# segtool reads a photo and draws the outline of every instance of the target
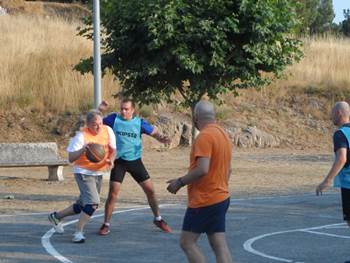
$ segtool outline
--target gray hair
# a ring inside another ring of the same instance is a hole
[[[195,118],[199,120],[215,120],[215,112],[213,104],[208,101],[202,100],[195,105],[193,113]]]
[[[91,110],[87,113],[86,118],[86,123],[89,123],[96,119],[97,115],[98,116],[102,118],[103,118],[103,116],[101,112],[97,110],[93,109],[95,110]]]
[[[334,111],[338,111],[343,113],[344,114],[349,116],[350,114],[350,107],[348,103],[344,101],[339,101],[338,103],[337,101],[333,108]]]

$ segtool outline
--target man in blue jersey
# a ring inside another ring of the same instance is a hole
[[[317,186],[316,191],[316,195],[322,195],[322,193],[331,183],[334,179],[334,187],[341,187],[341,192],[343,213],[343,217],[346,222],[350,227],[350,153],[349,149],[350,139],[350,108],[347,102],[342,101],[336,103],[332,110],[332,118],[333,122],[339,129],[334,133],[333,138],[335,157],[333,164],[330,170],[327,175],[321,183]]]
[[[165,232],[171,232],[171,228],[167,224],[161,217],[158,204],[155,193],[154,187],[147,171],[141,159],[142,153],[142,133],[151,136],[160,142],[166,144],[170,142],[169,138],[160,134],[154,127],[145,120],[138,117],[134,116],[135,106],[134,102],[130,99],[123,99],[121,102],[120,114],[115,113],[111,113],[102,120],[104,124],[111,127],[116,135],[117,155],[114,163],[114,167],[111,171],[110,176],[110,184],[108,197],[105,206],[105,211],[104,222],[99,231],[99,235],[107,235],[110,231],[110,222],[114,206],[116,202],[126,172],[128,172],[141,187],[146,195],[151,209],[154,215],[154,224]],[[105,111],[108,105],[104,100],[99,107],[99,111]]]

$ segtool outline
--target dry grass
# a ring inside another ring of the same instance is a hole
[[[349,87],[350,83],[349,71],[350,61],[350,40],[345,38],[343,39],[331,37],[324,38],[318,38],[306,39],[304,42],[305,58],[299,63],[290,68],[291,76],[286,84],[288,86],[302,86],[315,85],[323,88],[330,87],[335,87],[344,88]]]
[[[300,62],[289,67],[286,72],[286,78],[278,80],[268,87],[265,91],[269,97],[274,97],[278,99],[296,94],[301,94],[314,95],[320,97],[326,98],[331,105],[338,100],[349,100],[350,94],[350,76],[348,70],[350,66],[350,40],[345,38],[336,38],[328,35],[329,37],[304,39],[304,52],[305,56]]]
[[[37,109],[48,109],[62,112],[68,109],[72,111],[83,110],[91,107],[93,103],[93,79],[91,74],[83,76],[73,70],[73,66],[82,58],[92,55],[92,42],[76,35],[78,23],[74,22],[70,23],[61,19],[26,16],[0,16],[0,41],[2,47],[0,51],[0,105],[4,107],[17,106],[22,108],[29,107]],[[279,80],[260,91],[249,90],[241,92],[240,98],[230,98],[226,100],[229,106],[234,105],[233,101],[243,107],[245,102],[261,105],[279,105],[281,100],[285,100],[296,94],[309,94],[325,98],[329,101],[328,105],[339,99],[347,99],[350,95],[350,77],[348,71],[350,67],[350,40],[329,37],[325,38],[314,38],[305,40],[304,50],[305,56],[301,62],[288,68],[285,79]],[[107,98],[110,102],[115,103],[111,98],[111,94],[118,90],[118,84],[110,74],[103,79],[103,98]],[[314,115],[319,119],[324,117],[322,113],[306,107],[302,111]],[[222,111],[222,119],[226,119],[226,115],[231,116],[229,111],[225,107]]]
[[[49,20],[42,17],[16,16],[0,16],[0,41],[2,47],[0,51],[0,81],[1,85],[0,94],[0,102],[2,106],[8,107],[16,105],[22,108],[29,107],[37,109],[47,109],[61,111],[83,109],[93,106],[93,78],[91,74],[83,76],[79,73],[73,70],[73,66],[78,63],[81,58],[92,56],[92,42],[76,35],[78,23],[71,24],[63,20],[50,18]],[[103,97],[108,98],[117,90],[118,85],[109,74],[103,80]]]

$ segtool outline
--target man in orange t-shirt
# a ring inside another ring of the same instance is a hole
[[[71,140],[67,148],[69,161],[73,164],[73,170],[75,179],[80,191],[80,195],[74,203],[65,209],[49,214],[48,218],[57,233],[64,233],[62,219],[68,216],[79,214],[80,216],[76,227],[76,231],[73,236],[72,242],[77,243],[85,243],[85,237],[83,231],[86,224],[97,209],[100,202],[100,194],[102,183],[102,175],[112,168],[116,150],[116,143],[115,136],[111,128],[102,124],[102,114],[98,111],[92,110],[87,113],[86,120],[86,127],[82,128]],[[104,146],[106,154],[104,159],[97,163],[91,162],[86,156],[86,150],[90,143],[97,143]]]
[[[206,233],[210,244],[216,256],[217,262],[224,263],[232,262],[231,255],[226,242],[225,233],[225,217],[230,201],[230,196],[228,188],[228,184],[231,168],[232,144],[227,134],[215,121],[215,114],[213,105],[206,101],[201,101],[196,104],[193,114],[193,121],[196,127],[200,132],[193,144],[191,152],[189,172],[185,176],[168,181],[168,191],[174,194],[183,186],[188,185],[188,207],[184,219],[181,236],[180,244],[186,255],[190,263],[198,263],[205,262],[205,259],[197,244],[197,241],[201,233]]]

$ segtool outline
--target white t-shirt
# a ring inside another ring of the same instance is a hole
[[[69,144],[67,148],[67,152],[74,152],[79,150],[83,148],[83,147],[86,143],[85,142],[83,133],[81,131],[77,131],[75,136],[71,139]],[[75,173],[79,173],[87,175],[102,175],[106,172],[100,171],[94,171],[85,169],[80,167],[74,164],[73,168],[73,172]],[[115,135],[112,129],[108,126],[107,125],[107,129],[109,134],[110,142],[109,146],[113,149],[115,150],[116,148],[116,142]]]

